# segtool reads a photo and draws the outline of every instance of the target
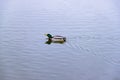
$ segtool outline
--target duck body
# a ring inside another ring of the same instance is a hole
[[[49,41],[56,42],[60,42],[61,43],[66,41],[66,37],[60,36],[59,35],[53,36],[50,34],[46,34],[46,36],[47,36]]]
[[[66,40],[66,38],[62,36],[53,36],[51,39],[50,37],[51,41],[58,42],[65,42]]]

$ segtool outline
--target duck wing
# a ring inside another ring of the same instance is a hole
[[[52,37],[56,38],[66,38],[64,36],[56,35]]]

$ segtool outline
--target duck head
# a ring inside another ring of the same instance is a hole
[[[51,34],[45,34],[49,39],[52,38],[53,38]]]

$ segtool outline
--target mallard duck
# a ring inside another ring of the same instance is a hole
[[[61,36],[57,35],[53,36],[50,34],[45,34],[48,38],[49,41],[56,42],[65,42],[66,41],[66,37]]]

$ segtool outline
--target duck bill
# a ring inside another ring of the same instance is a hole
[[[46,36],[47,36],[47,34],[43,34]]]

